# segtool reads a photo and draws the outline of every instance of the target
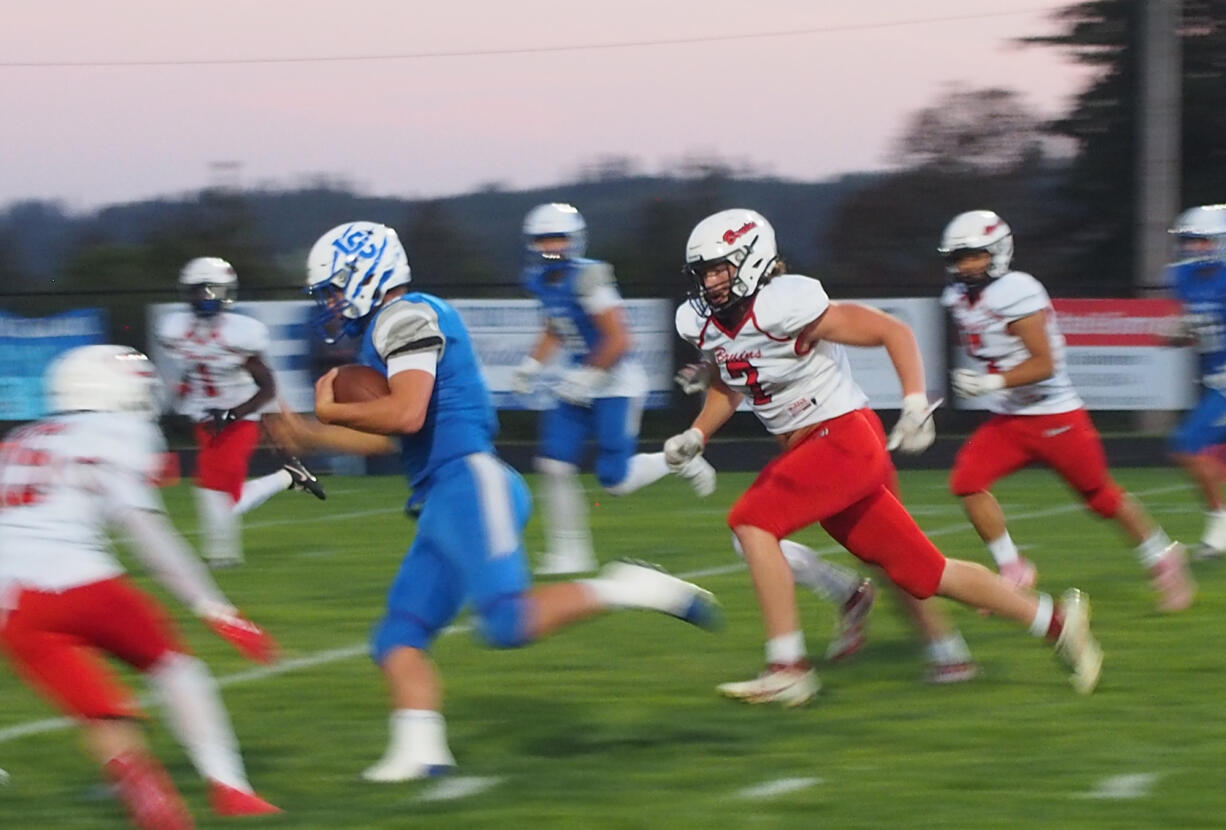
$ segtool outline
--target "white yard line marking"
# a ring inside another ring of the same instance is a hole
[[[459,799],[479,794],[488,790],[501,783],[505,779],[501,777],[456,776],[445,778],[432,785],[419,795],[417,800],[427,802]]]
[[[796,792],[823,783],[823,779],[816,777],[797,777],[795,778],[783,778],[744,788],[740,790],[735,794],[737,798],[754,799],[763,799],[772,798]]]
[[[1109,777],[1100,781],[1095,789],[1089,792],[1074,794],[1072,798],[1114,800],[1131,800],[1147,797],[1160,775],[1153,773],[1137,773]]]
[[[365,642],[345,647],[323,651],[297,658],[283,660],[272,666],[260,667],[217,678],[221,687],[268,678],[305,668],[310,668],[366,654],[368,648]],[[67,718],[51,718],[17,724],[0,730],[0,744],[31,735],[64,729],[76,724],[74,720]],[[1010,521],[1047,517],[1086,509],[1079,501],[1062,506],[1008,516]],[[743,561],[724,565],[677,574],[682,578],[690,579],[731,573],[745,568]],[[296,522],[302,523],[339,518],[351,518],[397,511],[390,508],[329,516],[316,516]],[[972,531],[969,521],[924,531],[930,537],[944,536],[961,531]],[[1190,489],[1191,485],[1182,484],[1135,492],[1136,496],[1154,495]],[[844,551],[841,546],[828,546],[817,550],[818,555]],[[468,625],[454,625],[442,633],[447,634],[470,629]],[[290,522],[277,520],[262,526],[280,525]],[[151,705],[143,698],[143,705]],[[253,522],[249,526],[261,526]]]

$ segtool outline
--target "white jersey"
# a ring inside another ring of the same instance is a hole
[[[1021,339],[1008,331],[1009,323],[1034,314],[1043,314],[1053,363],[1053,371],[1050,377],[1036,383],[1001,390],[990,397],[989,409],[996,413],[1031,415],[1068,412],[1084,406],[1067,373],[1065,363],[1065,341],[1058,328],[1050,299],[1042,284],[1029,273],[1011,271],[1000,277],[990,280],[974,300],[964,283],[956,282],[946,286],[940,301],[950,310],[967,353],[991,373],[1004,372],[1017,366],[1031,356]]]
[[[688,303],[677,308],[675,325],[681,337],[701,350],[718,368],[722,382],[743,395],[770,434],[780,434],[833,418],[867,406],[867,397],[853,379],[845,349],[839,344],[819,341],[808,352],[798,354],[796,337],[827,310],[831,302],[818,280],[798,275],[787,274],[774,277],[757,292],[747,313],[735,330],[727,330],[713,317],[700,316]]]
[[[174,375],[179,380],[174,390],[177,412],[198,421],[205,420],[209,409],[230,409],[250,399],[257,392],[257,386],[245,366],[249,357],[262,355],[269,346],[269,334],[266,326],[254,318],[225,311],[211,317],[200,317],[188,310],[167,314],[159,323],[156,334],[158,341],[176,363]],[[252,413],[247,419],[257,419],[258,413]]]
[[[83,412],[56,416],[21,427],[7,435],[0,456],[0,599],[15,586],[45,591],[59,591],[122,575],[125,570],[109,551],[106,529],[114,518],[131,509],[163,511],[163,500],[153,484],[166,443],[153,420],[131,413]]]

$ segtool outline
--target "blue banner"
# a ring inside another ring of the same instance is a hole
[[[106,335],[106,318],[102,309],[79,309],[44,318],[28,318],[0,311],[0,420],[28,420],[40,417],[46,412],[43,385],[43,375],[48,365],[62,352],[77,346],[104,342]]]

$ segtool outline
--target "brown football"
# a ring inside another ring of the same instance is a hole
[[[389,387],[385,376],[378,370],[359,364],[340,365],[333,381],[333,391],[335,400],[340,403],[353,403],[369,401],[390,394]]]

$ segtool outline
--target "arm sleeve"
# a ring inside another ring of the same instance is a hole
[[[422,369],[433,373],[436,362],[440,359],[445,348],[445,337],[442,333],[437,314],[431,306],[421,303],[397,302],[382,312],[376,320],[372,336],[373,345],[381,358],[387,363],[389,376],[408,369]]]
[[[622,299],[616,286],[612,266],[603,262],[585,263],[576,276],[575,285],[576,299],[587,315],[592,316],[600,314],[612,308],[622,305]]]
[[[993,311],[1001,317],[1010,322],[1029,316],[1043,310],[1050,304],[1050,300],[1041,283],[1031,275],[1021,272],[1012,272],[1003,277],[999,289],[992,301]]]
[[[114,519],[114,523],[128,535],[135,552],[159,583],[195,612],[202,608],[233,609],[212,578],[199,558],[195,555],[164,513],[156,510],[134,508],[121,511]]]

